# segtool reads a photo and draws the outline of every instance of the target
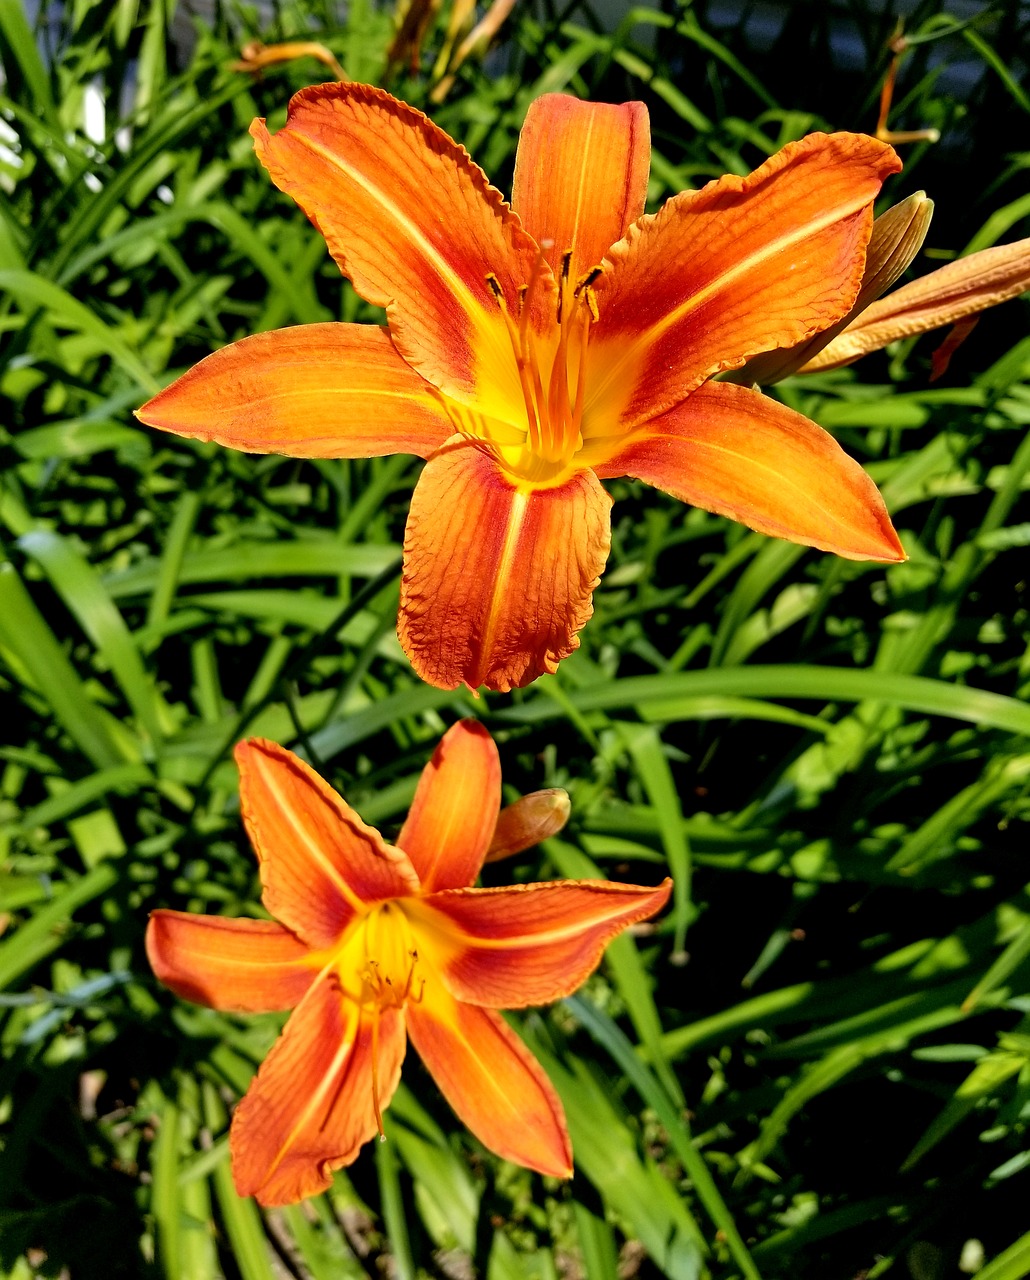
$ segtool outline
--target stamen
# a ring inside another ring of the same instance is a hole
[[[548,419],[552,429],[549,444],[553,453],[559,442],[554,438],[567,422],[571,411],[569,400],[567,365],[570,332],[573,326],[571,321],[561,326],[558,348],[553,361],[550,378],[548,400]]]
[[[493,272],[487,275],[486,280],[500,308],[514,353],[527,414],[528,438],[531,450],[539,451],[541,443],[540,409],[543,404],[542,388],[526,342],[529,310],[525,303],[525,297],[535,281],[538,272],[535,268],[529,283],[520,289],[520,321],[517,326],[511,315],[501,286]]]
[[[564,297],[569,278],[572,254],[572,250],[567,250],[562,257],[557,306],[557,322],[561,326],[563,314]]]
[[[520,296],[522,303],[520,315],[520,334],[524,337],[528,330],[530,314],[530,307],[524,305],[527,297],[531,297],[543,269],[546,264],[542,252],[538,251],[537,257],[532,268],[528,282],[520,290]]]
[[[384,1131],[379,1096],[379,1077],[378,1072],[380,1007],[378,1003],[373,1006],[372,1017],[372,1085],[374,1113],[377,1127],[381,1141],[385,1141],[386,1136]]]
[[[593,283],[599,278],[603,270],[599,264],[583,275],[577,283],[574,290],[574,296],[577,300],[584,292],[589,290]]]
[[[401,998],[402,1003],[408,999],[410,995],[413,977],[418,958],[418,954],[416,949],[412,949],[409,953],[411,964],[407,976]]]
[[[579,278],[573,288],[570,283],[573,250],[562,253],[558,272],[556,316],[558,328],[542,336],[533,325],[533,301],[542,277],[549,270],[544,253],[539,251],[526,283],[518,288],[517,319],[495,274],[486,275],[487,284],[501,312],[515,359],[526,412],[526,429],[524,465],[533,466],[532,458],[559,468],[566,466],[582,443],[581,422],[585,400],[586,351],[591,324],[599,319],[598,303],[591,286],[602,274],[602,266],[596,266]],[[542,372],[545,367],[549,370],[545,388]]]
[[[590,323],[597,320],[597,310],[592,291],[588,288],[586,292],[587,310],[583,314],[583,318],[576,386],[576,398],[572,416],[578,435],[582,418],[585,396],[587,352]]]
[[[527,414],[528,434],[531,449],[538,449],[540,439],[540,429],[538,405],[543,401],[534,399],[534,388],[530,379],[527,355],[524,348],[522,325],[516,325],[509,311],[503,291],[497,278],[492,272],[486,276],[486,282],[497,302],[504,320],[515,357]],[[529,309],[522,305],[520,309],[524,314]]]

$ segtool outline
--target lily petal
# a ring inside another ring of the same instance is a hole
[[[461,1121],[492,1151],[504,1158],[551,1176],[566,1178],[572,1175],[572,1152],[561,1102],[542,1069],[512,1029],[494,1011],[459,1003],[437,984],[425,990],[423,1002],[406,1006],[407,1032],[439,1088]]]
[[[397,840],[398,847],[404,851],[419,876],[424,893],[472,885],[480,870],[496,823],[500,804],[501,771],[497,750],[487,730],[477,722],[468,719],[455,724],[442,739],[421,776],[411,808]]]
[[[709,383],[695,391],[686,401],[640,430],[613,456],[595,467],[602,479],[630,474],[697,507],[726,515],[758,531],[832,552],[849,559],[894,562],[906,559],[882,499],[871,480],[826,431],[798,413],[752,389],[724,383]]]
[[[301,999],[318,973],[308,958],[311,951],[288,930],[273,922],[249,919],[233,919],[165,910],[152,911],[146,933],[146,952],[156,978],[184,999],[222,1010],[244,1012],[278,1011],[293,1008]]]
[[[455,430],[433,389],[398,354],[386,329],[368,325],[325,323],[291,327],[246,337],[206,357],[137,411],[137,417],[148,426],[254,453],[280,453],[297,457],[367,457],[406,452],[427,458]]]
[[[265,908],[314,949],[335,945],[346,927],[367,904],[417,892],[419,880],[405,854],[385,844],[378,832],[364,823],[331,786],[295,754],[274,743],[259,738],[238,744],[234,754],[240,770],[240,795],[243,820],[260,863]]]
[[[429,460],[416,486],[406,528],[398,635],[417,673],[430,684],[449,689],[461,683],[503,691],[526,684],[544,672],[554,672],[560,660],[579,646],[578,633],[592,613],[591,596],[603,570],[610,546],[610,499],[589,471],[578,472],[554,487],[537,489],[511,481],[486,449],[474,443],[459,441],[448,444]]]
[[[746,178],[730,175],[669,200],[657,215],[642,218],[609,254],[612,266],[595,285],[600,318],[590,333],[588,407],[618,401],[623,427],[630,428],[673,406],[714,373],[738,366],[761,351],[790,346],[841,318],[852,306],[860,286],[872,220],[872,203],[885,177],[901,168],[893,149],[863,134],[812,135],[785,147]]]
[[[344,998],[330,977],[319,979],[294,1011],[234,1114],[229,1138],[233,1177],[239,1195],[254,1195],[262,1205],[289,1204],[322,1191],[332,1183],[332,1171],[350,1162],[377,1130],[372,1070],[375,1062],[380,1109],[385,1108],[396,1089],[406,1045],[401,1011],[388,1009],[381,1011],[375,1038],[371,1016],[362,1015],[356,1002]]]
[[[591,268],[598,265],[609,249],[644,212],[650,165],[650,135],[648,111],[640,101],[615,105],[584,102],[563,94],[545,94],[531,103],[519,138],[511,205],[541,247],[556,276],[561,275],[563,254],[571,253],[568,275],[573,285]]]
[[[502,420],[509,405],[524,403],[506,322],[486,278],[493,276],[511,314],[519,315],[519,287],[529,279],[540,252],[502,198],[464,150],[423,114],[376,88],[358,84],[336,84],[308,87],[291,98],[286,125],[271,137],[261,119],[251,126],[257,154],[277,186],[296,200],[322,233],[335,260],[364,298],[387,309],[392,337],[406,361],[449,395]],[[538,285],[539,305],[553,317],[553,281],[548,274]]]
[[[560,788],[552,788],[526,794],[500,811],[485,859],[488,862],[498,861],[527,849],[554,835],[566,825],[571,809],[568,793]]]
[[[419,937],[432,937],[434,959],[447,987],[458,1000],[493,1008],[514,1008],[554,1002],[576,990],[596,968],[608,943],[622,930],[662,909],[670,894],[673,883],[668,879],[654,889],[597,881],[536,884],[495,889],[458,889],[432,895],[418,903]]]
[[[745,385],[770,385],[799,370],[811,360],[904,274],[921,247],[929,228],[934,205],[923,193],[918,191],[874,220],[861,287],[857,299],[849,312],[838,321],[791,348],[763,353],[749,360],[731,375],[730,380]]]
[[[852,324],[799,371],[807,373],[842,367],[891,342],[950,324],[1030,290],[1030,238],[980,251],[951,263],[901,288],[868,307]]]

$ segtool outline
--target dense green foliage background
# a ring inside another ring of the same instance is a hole
[[[371,315],[341,280],[318,235],[256,164],[245,128],[258,113],[279,124],[291,92],[325,73],[309,59],[251,78],[228,69],[245,39],[322,39],[356,80],[382,78],[393,13],[366,0],[284,3],[268,27],[234,4],[193,25],[189,58],[168,34],[192,29],[172,0],[46,3],[34,29],[18,0],[0,0],[0,396],[0,823],[0,1266],[9,1276],[329,1277],[746,1277],[1016,1280],[1030,1273],[1030,958],[1028,610],[1030,355],[1025,298],[987,315],[938,384],[927,383],[932,338],[902,345],[846,371],[786,382],[775,392],[834,432],[880,483],[911,558],[899,567],[856,565],[763,537],[628,482],[615,483],[614,551],[579,653],[521,694],[473,699],[420,685],[394,638],[400,542],[416,461],[314,462],[247,457],[142,430],[130,411],[175,374],[230,339],[282,324]],[[266,1214],[234,1195],[227,1166],[227,1112],[276,1035],[276,1018],[226,1016],[180,1003],[152,980],[141,948],[147,911],[158,905],[239,915],[258,911],[256,868],[240,829],[231,744],[252,732],[302,747],[368,820],[395,833],[424,762],[447,723],[477,714],[499,741],[510,794],[560,784],[572,794],[573,819],[559,840],[487,870],[493,882],[599,874],[647,883],[675,875],[675,907],[653,932],[622,938],[578,997],[514,1020],[563,1094],[578,1159],[575,1180],[562,1186],[494,1160],[461,1128],[412,1054],[387,1130],[320,1200]],[[545,89],[649,104],[655,143],[652,198],[753,166],[788,140],[820,127],[872,130],[897,8],[869,3],[728,6],[665,2],[603,18],[587,5],[520,4],[488,61],[468,61],[444,105],[427,104],[440,19],[418,72],[404,71],[391,87],[433,114],[506,189],[525,106]],[[959,253],[1030,234],[1029,131],[1027,8],[921,2],[908,11],[894,127],[939,127],[939,144],[910,146],[882,207],[923,186],[938,204],[919,273]]]

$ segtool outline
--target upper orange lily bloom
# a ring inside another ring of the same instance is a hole
[[[386,308],[388,327],[319,323],[248,337],[207,358],[147,404],[138,415],[149,425],[246,450],[309,457],[354,457],[407,451],[429,459],[415,489],[405,536],[399,636],[416,671],[431,684],[507,690],[550,671],[576,647],[610,548],[610,500],[599,480],[630,475],[761,531],[854,558],[893,561],[905,558],[881,498],[863,470],[816,424],[751,388],[711,381],[760,352],[791,346],[844,317],[860,290],[876,192],[901,163],[890,147],[862,134],[813,135],[787,146],[746,178],[730,176],[671,198],[656,216],[643,216],[650,152],[648,113],[640,102],[606,106],[549,94],[532,103],[520,138],[510,207],[461,148],[421,113],[373,87],[349,84],[307,88],[291,100],[286,126],[271,137],[260,119],[252,127],[257,153],[277,185],[296,199],[324,235],[334,257],[361,296]]]
[[[295,1009],[233,1117],[229,1143],[236,1190],[267,1205],[290,1203],[328,1188],[333,1170],[351,1161],[382,1125],[382,1114],[398,1084],[408,1035],[456,1113],[484,1144],[503,1157],[556,1177],[571,1176],[572,1154],[561,1103],[539,1065],[496,1010],[551,1002],[573,992],[598,965],[605,945],[621,930],[661,909],[670,894],[670,880],[652,889],[601,881],[534,884],[498,889],[470,888],[492,844],[500,805],[500,769],[496,747],[481,725],[464,720],[447,732],[422,776],[396,847],[389,846],[302,759],[269,741],[252,740],[237,746],[243,820],[259,860],[264,904],[280,923],[156,910],[151,916],[145,944],[155,975],[180,995],[217,1008],[244,1011]],[[541,808],[552,813],[543,830],[560,827],[568,808],[548,803],[510,806],[498,833],[503,854],[541,836]]]

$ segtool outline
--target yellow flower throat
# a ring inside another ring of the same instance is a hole
[[[492,273],[485,278],[504,318],[515,359],[526,413],[526,437],[521,446],[502,446],[499,451],[509,471],[518,479],[547,482],[564,472],[583,444],[582,423],[585,399],[586,363],[590,325],[598,319],[597,303],[591,286],[601,272],[600,266],[589,271],[573,287],[569,278],[571,251],[564,253],[557,293],[555,324],[546,336],[535,331],[531,320],[534,296],[546,264],[541,252],[528,281],[519,291],[519,318],[512,316],[497,278]]]
[[[359,927],[356,936],[347,949],[350,955],[340,961],[339,968],[342,989],[371,1017],[373,1107],[380,1137],[385,1138],[380,1103],[379,1070],[379,1029],[382,1012],[391,1009],[400,1010],[409,1002],[421,1003],[425,986],[424,972],[419,974],[419,954],[410,922],[398,902],[387,902],[371,910]],[[360,987],[355,991],[353,979],[356,975]]]

